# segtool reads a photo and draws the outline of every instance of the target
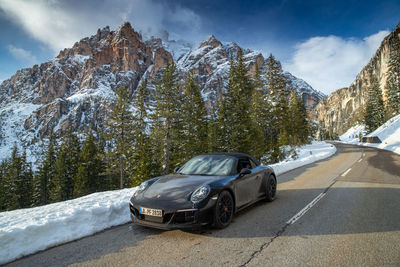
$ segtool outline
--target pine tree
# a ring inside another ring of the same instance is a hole
[[[111,142],[113,146],[110,152],[110,157],[119,171],[120,177],[120,189],[127,185],[126,184],[125,178],[128,167],[128,161],[131,155],[132,142],[132,114],[130,110],[129,102],[131,98],[129,89],[125,86],[119,88],[116,93],[117,93],[117,98],[114,103],[111,115],[107,124],[109,127],[109,132],[105,135],[107,139]]]
[[[101,164],[101,170],[98,175],[100,183],[99,187],[99,191],[103,191],[114,190],[119,188],[120,178],[117,168],[113,168],[113,164],[111,163],[112,159],[109,159],[111,153],[106,153],[107,142],[102,134],[98,134],[99,138],[98,137],[97,144],[97,153],[99,161]],[[110,141],[107,145],[111,145]],[[110,152],[113,149],[109,149]],[[101,131],[96,132],[99,133]]]
[[[279,124],[278,128],[280,133],[287,131],[288,107],[288,99],[289,93],[286,89],[286,80],[282,72],[282,68],[280,63],[276,60],[272,54],[268,57],[267,62],[268,69],[266,73],[266,79],[268,87],[269,93],[270,98],[273,104],[272,110],[276,119]]]
[[[1,165],[1,174],[2,178],[0,184],[2,192],[0,199],[1,200],[0,204],[1,210],[12,210],[22,208],[26,208],[31,206],[32,198],[32,172],[31,165],[26,160],[26,156],[25,152],[21,155],[19,155],[17,147],[15,145],[10,159],[5,161]]]
[[[39,171],[36,174],[34,178],[34,185],[33,202],[35,206],[45,205],[50,203],[50,191],[52,191],[52,180],[54,179],[55,173],[56,152],[54,136],[53,132],[51,132],[48,145],[47,150],[44,161],[42,163],[39,167]]]
[[[113,162],[114,159],[112,153],[113,149],[113,145],[111,142],[107,142],[104,135],[100,134],[98,139],[97,146],[98,156],[101,163],[101,170],[99,173],[99,179],[101,182],[99,189],[100,191],[115,190],[120,188],[120,175],[119,171],[115,166]]]
[[[21,172],[17,181],[17,194],[20,208],[26,208],[31,207],[32,203],[33,181],[33,173],[31,163],[28,163],[26,157],[26,152],[24,151],[22,155],[21,157],[20,155],[20,164]]]
[[[50,195],[52,202],[67,200],[73,198],[74,183],[74,179],[77,175],[78,165],[80,161],[80,144],[77,136],[73,134],[72,129],[70,129],[64,137],[56,158],[55,169],[55,173],[53,181],[52,190],[50,193]]]
[[[299,134],[300,144],[306,144],[310,143],[310,136],[312,136],[312,126],[308,118],[307,110],[302,97],[303,96],[299,96],[298,101],[298,110],[299,118],[298,116],[299,126]]]
[[[154,109],[152,129],[152,142],[159,150],[155,152],[158,154],[159,164],[162,168],[161,172],[165,174],[169,173],[174,167],[180,163],[181,143],[179,138],[182,134],[182,125],[183,115],[181,111],[183,104],[183,94],[176,69],[175,63],[173,63],[167,65],[163,71],[162,79],[156,83],[155,95],[156,103]]]
[[[52,179],[52,187],[51,185],[52,190],[49,193],[51,202],[56,202],[60,201],[65,200],[65,192],[66,188],[64,186],[67,179],[67,173],[66,175],[67,170],[66,163],[66,151],[61,147],[57,154],[56,158],[55,167],[55,172],[54,179]]]
[[[206,153],[208,145],[207,140],[208,131],[207,127],[208,123],[207,116],[207,112],[204,101],[201,94],[200,87],[196,82],[193,72],[190,72],[185,83],[184,88],[185,95],[184,95],[182,111],[183,121],[182,152],[183,150],[181,162],[185,162],[195,155]]]
[[[386,82],[386,86],[387,106],[388,117],[390,118],[400,113],[400,38],[397,34],[395,38],[394,38],[390,53],[389,65],[388,78]]]
[[[304,144],[308,142],[308,137],[310,133],[310,127],[307,118],[307,114],[306,109],[303,102],[301,98],[297,93],[297,89],[293,89],[290,95],[289,104],[289,125],[288,129],[289,143],[292,145],[300,145]]]
[[[243,61],[242,51],[239,50],[235,64],[231,59],[230,66],[229,79],[223,95],[220,101],[220,106],[218,112],[218,125],[217,125],[219,140],[219,146],[222,151],[231,151],[248,153],[252,153],[255,149],[254,129],[255,127],[250,115],[251,109],[251,103],[254,90],[254,86],[247,74],[247,70]]]
[[[98,174],[102,172],[102,163],[99,157],[97,147],[93,133],[90,131],[87,137],[82,146],[80,157],[80,161],[74,183],[74,197],[78,197],[99,191],[100,186],[101,182]]]
[[[153,157],[154,152],[152,146],[149,134],[148,115],[147,111],[149,107],[148,107],[147,103],[149,100],[149,93],[146,87],[146,83],[142,82],[138,87],[135,93],[135,98],[132,100],[135,107],[135,111],[132,116],[133,122],[133,138],[134,142],[133,147],[134,147],[131,159],[130,170],[132,177],[130,180],[130,185],[135,186],[157,174],[153,171],[156,169]]]
[[[207,151],[208,153],[219,152],[219,147],[218,134],[217,136],[218,131],[217,126],[218,128],[218,121],[217,110],[212,107],[211,108],[208,117],[208,123],[207,130],[208,128],[207,135]]]
[[[287,102],[288,96],[288,92],[286,89],[286,80],[282,72],[281,64],[276,60],[271,53],[267,60],[266,82],[268,87],[269,99],[271,102],[271,118],[273,127],[270,132],[270,136],[271,160],[272,162],[276,162],[280,160],[284,157],[284,153],[281,150],[279,146],[288,145],[288,130],[289,126],[288,123],[288,106]]]
[[[365,122],[367,132],[372,132],[377,128],[384,123],[385,119],[385,109],[383,101],[382,92],[379,85],[379,82],[375,74],[372,74],[371,77],[370,84],[368,88],[364,114],[364,124]]]
[[[234,72],[235,68],[232,57],[229,64],[230,70],[228,76],[228,82],[226,86],[225,91],[221,94],[217,100],[217,108],[216,112],[215,120],[214,126],[211,130],[211,134],[215,137],[215,141],[214,150],[221,152],[226,152],[230,150],[230,139],[229,139],[233,132],[231,121],[231,115],[234,111],[233,106],[234,103],[232,95],[229,94],[233,87],[234,81]]]
[[[4,194],[8,191],[6,190],[7,186],[5,178],[6,173],[8,165],[8,160],[3,160],[0,164],[0,192],[2,192],[0,195],[0,211],[5,211],[7,206],[6,204],[7,198],[6,194]]]
[[[254,124],[254,133],[255,137],[253,141],[255,145],[252,154],[257,158],[262,158],[267,151],[269,151],[269,131],[271,128],[271,116],[270,111],[271,107],[266,97],[266,94],[263,87],[264,87],[260,74],[259,69],[257,64],[253,81],[255,89],[254,88],[251,104],[251,118]]]

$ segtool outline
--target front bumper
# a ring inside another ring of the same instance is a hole
[[[131,218],[134,223],[138,225],[154,228],[165,230],[184,229],[189,229],[198,228],[209,224],[213,222],[213,208],[215,204],[214,201],[210,201],[204,208],[200,209],[189,209],[173,211],[165,211],[163,217],[159,217],[147,216],[139,213],[138,207],[135,207],[131,201],[130,204],[130,212]]]

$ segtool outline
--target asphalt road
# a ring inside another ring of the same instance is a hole
[[[273,203],[258,203],[236,215],[232,224],[227,229],[219,230],[207,228],[195,231],[161,231],[127,224],[109,229],[100,233],[29,256],[9,264],[8,266],[64,266],[68,265],[91,266],[218,266],[311,266],[400,266],[400,156],[387,151],[336,143],[337,153],[328,159],[282,174],[278,178],[278,197]]]

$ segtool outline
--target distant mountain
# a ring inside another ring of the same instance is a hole
[[[366,101],[367,91],[372,75],[377,75],[382,93],[385,98],[385,86],[388,75],[388,65],[390,57],[390,52],[393,48],[394,39],[396,35],[400,37],[400,22],[395,29],[387,36],[384,39],[375,54],[357,76],[354,82],[347,88],[339,89],[323,100],[315,107],[314,114],[315,118],[314,119],[319,121],[321,129],[325,129],[332,136],[340,136],[363,119],[363,108]]]
[[[174,60],[181,76],[185,77],[190,69],[194,72],[208,107],[215,105],[217,97],[223,92],[229,69],[229,58],[236,55],[240,47],[234,43],[223,44],[212,35],[195,47],[184,41],[170,41],[167,36],[163,39],[155,38],[143,40],[140,34],[134,31],[129,23],[125,23],[113,32],[108,28],[99,29],[95,35],[82,39],[71,48],[64,49],[53,60],[21,70],[0,85],[0,160],[10,155],[13,144],[26,147],[28,157],[33,163],[37,160],[43,146],[41,140],[48,135],[53,126],[57,137],[62,137],[70,126],[78,133],[93,127],[102,128],[104,120],[108,117],[117,88],[125,84],[134,92],[141,81],[146,81],[150,90],[154,88],[155,79],[161,77],[163,67]],[[286,72],[285,74],[288,80],[288,89],[295,89],[302,94],[307,108],[313,108],[324,95],[314,89],[304,81]],[[264,58],[260,52],[242,49],[246,66],[250,75],[254,74],[257,64],[261,73],[263,77],[267,69]]]

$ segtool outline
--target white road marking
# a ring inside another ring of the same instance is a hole
[[[363,157],[365,157],[365,153],[363,153]]]
[[[305,207],[289,220],[286,224],[292,224],[296,222],[299,219],[310,209],[327,193],[321,193]]]
[[[361,158],[357,161],[360,162],[362,161],[362,158]]]
[[[344,177],[345,176],[350,172],[351,168],[350,167],[349,169],[340,176]]]

